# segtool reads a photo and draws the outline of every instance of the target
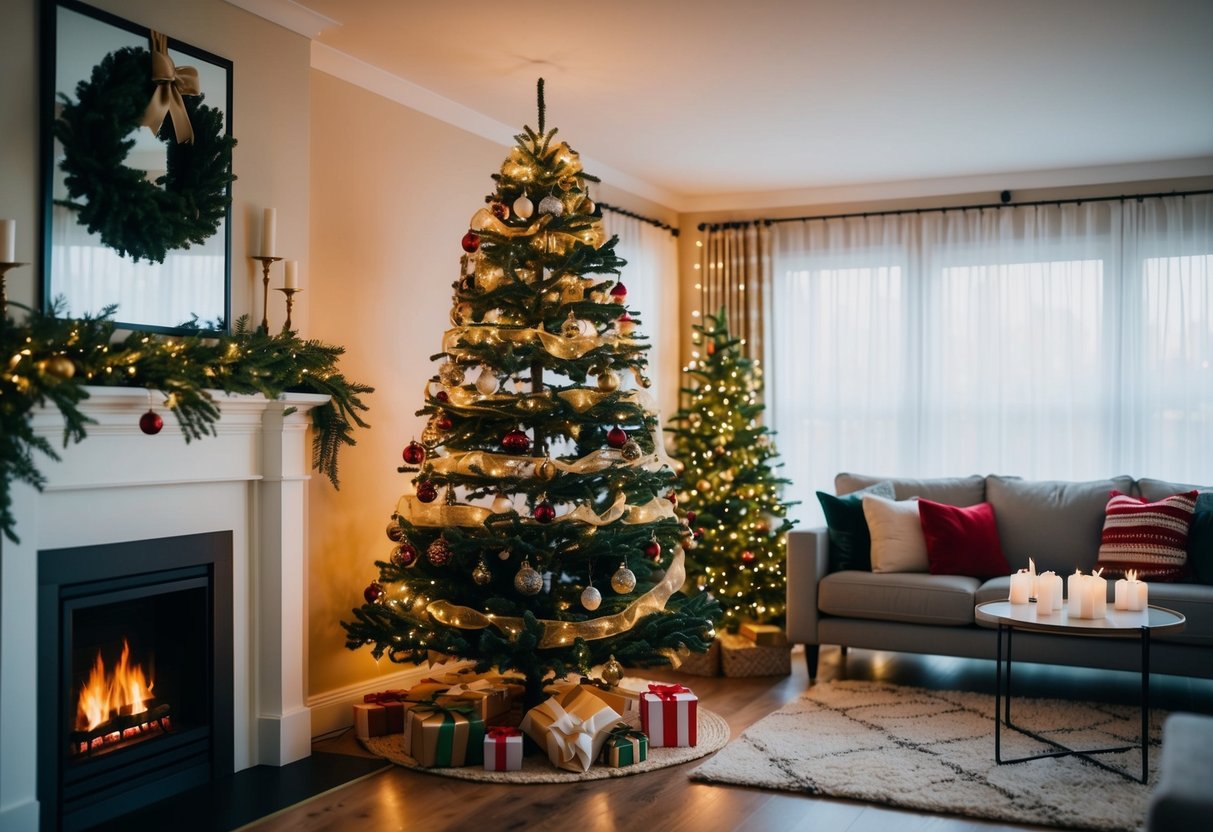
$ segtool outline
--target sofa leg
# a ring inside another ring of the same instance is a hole
[[[809,680],[811,682],[816,678],[820,646],[815,644],[805,644],[805,656]]]
[[[841,656],[845,658],[848,653],[848,647],[845,645],[840,645]]]

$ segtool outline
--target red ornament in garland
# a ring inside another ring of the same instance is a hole
[[[742,561],[746,564],[750,564],[755,560],[755,556],[753,552],[748,550],[742,551],[741,557]]]
[[[383,587],[377,581],[373,581],[364,589],[364,598],[367,603],[374,603],[380,600],[384,593]]]
[[[662,550],[660,543],[655,539],[653,539],[644,545],[644,552],[646,556],[655,561],[660,557]]]
[[[444,432],[450,431],[453,427],[454,423],[452,419],[449,415],[443,414],[436,422],[437,429]]]
[[[417,484],[416,492],[416,496],[418,500],[424,503],[429,503],[434,501],[437,497],[437,490],[434,484],[429,481],[424,481]]]
[[[445,403],[449,402],[449,394],[444,390],[439,390],[434,396],[435,399],[440,402]]]
[[[414,440],[409,443],[404,449],[402,455],[404,463],[415,466],[422,464],[426,457],[426,452],[424,446]]]
[[[389,523],[386,529],[387,537],[393,542],[398,543],[404,540],[404,530],[398,523],[394,522]]]
[[[510,209],[503,203],[495,202],[491,204],[490,209],[493,215],[499,220],[504,221],[510,217]]]
[[[391,562],[396,566],[400,568],[406,568],[412,565],[416,562],[418,555],[417,551],[409,542],[403,542],[391,553]]]
[[[669,501],[674,505],[677,505],[678,500],[676,492],[671,490],[666,496]]]
[[[611,298],[614,303],[621,304],[626,303],[627,290],[625,286],[622,282],[618,282],[611,288],[610,293]]]
[[[606,440],[608,445],[613,448],[617,449],[621,448],[627,441],[627,433],[617,425],[608,432]]]
[[[553,505],[550,501],[544,500],[535,505],[533,512],[533,517],[539,522],[545,524],[552,522],[555,519],[556,513]]]
[[[461,244],[463,249],[469,253],[473,253],[477,251],[480,245],[480,236],[473,231],[469,231],[462,239]]]
[[[693,524],[695,520],[697,515],[694,511],[687,511],[686,514],[686,521],[688,525]]]
[[[139,426],[142,432],[148,435],[155,435],[159,433],[163,426],[163,419],[153,410],[149,409],[149,411],[141,416],[139,422]]]
[[[452,557],[452,553],[448,544],[443,537],[440,536],[430,544],[427,550],[427,557],[431,564],[437,567],[441,567],[449,563]]]
[[[516,428],[506,433],[501,441],[502,447],[506,452],[514,454],[524,454],[530,449],[530,440],[526,433],[520,429]]]

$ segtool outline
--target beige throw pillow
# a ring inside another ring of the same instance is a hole
[[[863,494],[863,508],[871,539],[871,567],[873,572],[929,572],[929,565],[925,540],[921,527],[917,500],[896,501],[869,494]]]

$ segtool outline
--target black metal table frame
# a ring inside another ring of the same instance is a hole
[[[1131,780],[1145,784],[1148,778],[1149,722],[1150,690],[1150,629],[1147,625],[1140,628],[1141,660],[1141,696],[1140,700],[1141,728],[1140,746],[1136,745],[1080,750],[1071,748],[1013,723],[1011,719],[1011,698],[1012,637],[1015,627],[1000,620],[998,624],[997,645],[995,720],[995,758],[998,765],[1012,764],[1065,756],[1076,756],[1104,769]],[[1001,728],[1004,723],[1009,728],[1057,749],[1053,752],[1004,760],[1001,753]],[[1090,755],[1128,751],[1139,747],[1141,751],[1141,777],[1135,777],[1127,771],[1104,763]],[[1006,678],[1005,701],[1003,695],[1003,632],[1006,636]]]

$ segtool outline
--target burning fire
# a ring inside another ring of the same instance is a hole
[[[121,655],[110,676],[99,651],[88,680],[82,687],[79,695],[77,713],[77,729],[90,731],[109,721],[116,715],[133,715],[147,711],[146,703],[152,698],[153,682],[149,680],[141,666],[131,664],[129,660],[130,648],[125,638]]]

